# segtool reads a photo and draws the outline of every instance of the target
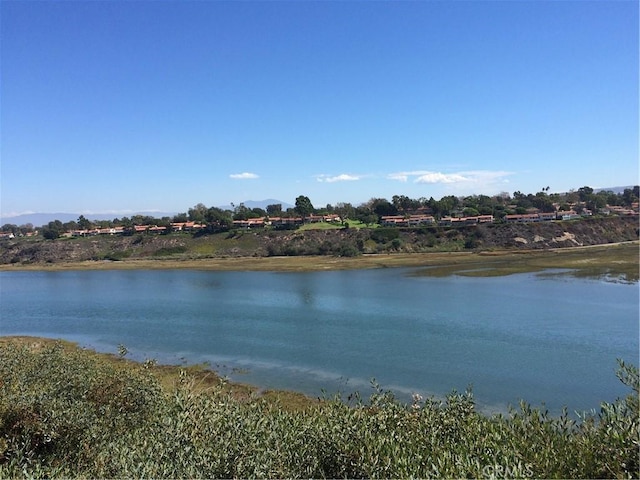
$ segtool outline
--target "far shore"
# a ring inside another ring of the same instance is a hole
[[[483,275],[495,275],[536,271],[555,268],[575,269],[596,275],[625,275],[627,280],[638,281],[639,241],[600,245],[539,250],[499,250],[472,252],[452,252],[380,254],[367,254],[355,257],[313,256],[263,257],[128,259],[117,261],[88,261],[32,264],[10,264],[0,265],[0,271],[128,270],[156,270],[179,269],[221,271],[258,271],[295,272],[404,267],[424,267],[436,275],[459,273],[465,270],[483,267]]]

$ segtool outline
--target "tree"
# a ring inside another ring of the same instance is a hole
[[[207,212],[207,208],[203,203],[199,203],[188,210],[188,216],[190,221],[203,222],[205,218]]]
[[[299,215],[303,217],[303,219],[314,211],[314,208],[310,200],[307,196],[300,195],[296,198],[295,203],[295,210]]]
[[[430,199],[424,201],[424,205],[433,215],[437,217],[441,217],[440,212],[441,214],[440,205],[438,201],[437,201],[432,197],[428,198]]]
[[[420,201],[412,199],[404,195],[394,195],[392,198],[392,203],[396,210],[401,211],[406,213],[407,212],[418,209],[420,206]]]
[[[596,194],[590,196],[586,203],[587,208],[594,213],[596,213],[607,205],[607,196],[605,191],[605,195]]]
[[[478,207],[482,207],[492,209],[494,208],[497,202],[494,198],[484,195],[479,195],[477,198]]]
[[[385,198],[371,198],[368,203],[369,208],[378,216],[386,216],[397,215],[398,211],[396,207]]]
[[[55,220],[48,223],[48,225],[43,228],[42,234],[45,239],[53,240],[59,238],[63,230],[63,226],[62,222],[58,220]]]
[[[34,231],[34,227],[32,223],[27,223],[19,226],[21,227],[19,227],[21,235],[26,235],[26,234]]]
[[[266,211],[269,216],[279,216],[282,212],[282,204],[271,204],[266,206]]]
[[[604,202],[608,205],[613,206],[621,205],[621,199],[618,195],[611,191],[602,191],[597,194],[598,195],[604,195],[606,198],[606,202]]]
[[[379,218],[377,214],[372,211],[369,205],[365,204],[358,206],[355,210],[354,214],[354,218],[367,225],[373,224],[378,222]]]
[[[259,207],[255,207],[251,209],[251,211],[253,218],[261,218],[267,216],[267,212],[263,209]]]
[[[441,216],[446,215],[452,215],[454,211],[458,206],[460,202],[458,198],[452,195],[442,197],[438,204],[437,210],[438,210]]]
[[[133,225],[152,225],[156,223],[157,221],[155,217],[143,215],[135,215],[130,218]]]
[[[343,202],[335,204],[337,205],[334,208],[334,212],[342,218],[340,219],[351,219],[355,218],[355,208],[349,203],[341,203]]]
[[[77,225],[79,229],[83,230],[87,230],[91,228],[92,227],[92,223],[86,218],[82,215],[80,215],[77,221]]]
[[[534,196],[530,194],[526,195],[522,194],[519,192],[514,192],[514,197],[515,203],[517,206],[526,210],[527,209],[533,207],[533,202],[532,204],[533,197]]]
[[[70,232],[68,231],[73,231],[78,229],[78,224],[74,221],[68,221],[70,222],[65,222],[62,227],[63,231]]]
[[[593,188],[586,186],[585,186],[578,189],[578,193],[580,200],[580,201],[584,202],[588,201],[593,193]]]
[[[544,212],[554,212],[555,208],[552,201],[547,194],[543,191],[536,193],[536,195],[532,197],[531,202],[534,207]]]
[[[173,223],[185,223],[189,220],[188,219],[187,213],[180,213],[175,215],[174,214],[173,220],[172,218]]]
[[[571,204],[576,203],[579,199],[578,193],[575,190],[571,189],[565,196],[564,201],[567,203]]]
[[[476,208],[472,207],[465,207],[463,210],[463,215],[466,217],[476,217],[480,214],[478,210]]]
[[[638,190],[638,186],[636,186],[632,189],[628,189],[630,188],[625,189],[622,194],[622,200],[624,205],[630,207],[632,203],[637,202],[638,200],[638,193],[640,193]]]
[[[474,195],[462,198],[462,208],[472,208],[477,209],[479,204],[478,199],[478,197]]]
[[[156,226],[166,228],[161,232],[166,235],[172,233],[171,222],[171,218],[167,216],[161,218],[155,222]]]
[[[249,216],[248,214],[249,210],[244,204],[245,203],[241,203],[237,206],[234,205],[233,218],[232,216],[233,220],[246,220],[250,217]]]
[[[210,207],[207,211],[205,218],[207,224],[207,228],[209,232],[223,231],[229,228],[232,224],[232,220],[230,211],[225,211],[219,208],[215,207]]]
[[[15,236],[19,231],[19,227],[15,224],[4,224],[0,229],[0,231],[7,233],[13,233]]]

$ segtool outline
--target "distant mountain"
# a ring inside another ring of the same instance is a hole
[[[246,201],[235,204],[236,208],[241,203],[246,207],[250,209],[254,208],[258,208],[265,209],[268,205],[277,204],[282,204],[282,210],[284,211],[289,208],[293,208],[295,206],[288,203],[284,202],[280,200],[272,199],[265,199],[267,200],[256,201],[250,200]],[[217,206],[223,210],[234,210],[234,206],[230,205]]]
[[[77,221],[80,215],[84,215],[87,219],[94,221],[99,220],[112,220],[115,218],[131,217],[137,215],[150,216],[156,218],[161,218],[167,216],[172,217],[179,212],[149,212],[139,211],[141,212],[121,213],[86,214],[74,213],[32,213],[8,217],[0,217],[0,226],[7,224],[22,225],[31,224],[35,227],[40,227],[47,224],[51,221],[58,220],[64,223],[72,221]],[[257,201],[250,200],[242,202],[248,208],[259,208],[266,209],[267,206],[273,204],[281,204],[283,210],[295,206],[277,199],[265,199],[267,200]],[[231,205],[217,207],[225,210],[234,210]]]
[[[631,186],[615,186],[617,187],[598,188],[594,188],[594,192],[597,193],[601,191],[610,191],[616,194],[620,194],[624,192],[625,189],[632,189],[635,187]]]
[[[58,220],[64,223],[72,221],[76,221],[82,215],[89,220],[95,221],[100,220],[112,220],[116,218],[130,217],[136,215],[151,216],[157,218],[161,218],[166,216],[173,217],[177,213],[161,212],[134,212],[130,213],[90,214],[68,213],[38,213],[26,214],[9,217],[0,217],[0,226],[7,224],[22,225],[30,223],[35,227],[39,227],[47,224],[51,221]]]

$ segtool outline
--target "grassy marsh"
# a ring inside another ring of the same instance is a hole
[[[89,261],[58,263],[47,265],[38,264],[28,265],[0,265],[0,271],[23,270],[74,270],[93,269],[97,270],[120,269],[183,269],[229,271],[280,271],[284,272],[313,271],[370,268],[427,267],[420,274],[434,276],[460,275],[475,276],[492,276],[541,271],[551,269],[570,269],[573,275],[595,277],[607,276],[632,281],[638,281],[640,260],[639,242],[627,242],[618,244],[556,249],[519,251],[506,250],[479,252],[457,252],[377,254],[370,254],[353,257],[316,256],[250,257],[206,258],[191,259],[185,258],[124,259],[120,261]]]
[[[539,272],[547,270],[564,270],[563,274],[593,278],[606,277],[617,278],[624,281],[637,282],[639,278],[640,255],[637,241],[620,244],[603,246],[570,248],[538,251],[516,252],[486,252],[475,255],[471,258],[467,257],[456,258],[454,262],[446,265],[437,265],[420,271],[420,275],[437,276],[459,275],[477,277],[500,276],[520,273]]]

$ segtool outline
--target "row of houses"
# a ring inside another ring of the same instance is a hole
[[[80,229],[74,230],[65,234],[65,236],[75,237],[79,237],[103,235],[114,235],[123,234],[127,231],[133,233],[166,233],[168,228],[173,232],[196,232],[205,229],[207,225],[191,221],[193,222],[177,222],[171,223],[169,227],[165,226],[149,225],[135,225],[128,230],[123,226],[106,228]],[[302,217],[274,217],[252,218],[244,220],[233,220],[232,225],[237,228],[262,228],[269,226],[276,228],[299,226],[305,223],[317,223],[322,222],[339,223],[343,220],[337,215],[333,214],[327,215],[311,215],[303,219]]]
[[[128,231],[134,233],[166,233],[167,229],[170,228],[172,232],[177,232],[181,231],[188,232],[195,232],[206,228],[206,225],[195,222],[177,222],[169,224],[171,226],[143,225],[135,225],[128,230],[127,227],[122,226],[105,228],[81,229],[74,230],[65,234],[65,236],[76,237],[81,237],[103,235],[116,235],[123,234]]]
[[[236,220],[232,221],[232,226],[238,228],[262,228],[270,226],[277,228],[296,226],[303,225],[304,221],[302,217],[264,217],[260,218],[252,218],[244,220]]]
[[[484,215],[465,217],[443,217],[437,221],[434,216],[424,215],[409,215],[407,216],[397,215],[391,216],[382,216],[380,223],[384,226],[392,226],[405,227],[438,225],[441,226],[462,226],[492,223],[496,220],[493,215]],[[526,214],[516,214],[506,215],[501,219],[507,223],[526,223],[541,222],[561,220],[571,220],[591,216],[592,212],[584,208],[580,214],[573,210],[565,211],[528,213]],[[606,214],[627,215],[638,215],[638,211],[621,207],[609,207],[609,209],[600,213]]]
[[[14,239],[16,236],[13,232],[0,232],[0,239]],[[18,233],[17,236],[19,237],[30,237],[37,236],[39,232],[37,230],[24,233]]]
[[[426,226],[433,225],[437,222],[433,216],[425,215],[411,215],[407,216],[397,215],[390,216],[382,216],[379,223],[383,226]]]
[[[442,226],[461,226],[492,223],[496,220],[493,215],[484,215],[464,217],[453,217],[449,216],[436,220],[436,217],[425,215],[409,215],[407,216],[397,215],[391,216],[382,216],[380,224],[384,226],[400,226],[404,227],[437,225]],[[505,218],[510,222],[518,222],[550,220],[556,220],[555,212],[554,214],[507,215]]]
[[[272,217],[252,218],[244,220],[233,220],[232,225],[237,228],[263,228],[269,226],[276,228],[283,228],[295,226],[300,226],[306,223],[318,223],[322,222],[335,223],[339,223],[343,220],[338,215],[332,214],[326,215],[310,215],[304,218],[300,217]]]
[[[480,224],[493,223],[494,219],[493,215],[479,215],[481,216],[459,217],[444,217],[440,219],[439,225],[446,226],[462,226]]]
[[[637,202],[633,204],[631,209],[625,207],[619,206],[609,206],[601,210],[601,213],[608,214],[613,214],[623,216],[629,216],[638,215],[638,204]]]
[[[560,220],[568,220],[581,217],[574,211],[570,211],[566,212],[544,212],[524,214],[517,214],[507,215],[502,219],[507,223],[527,223]]]

